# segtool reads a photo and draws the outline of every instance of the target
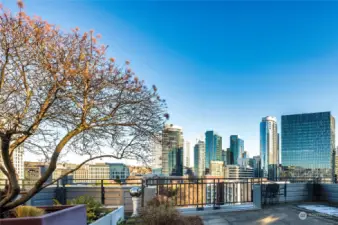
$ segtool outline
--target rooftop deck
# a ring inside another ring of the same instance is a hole
[[[242,210],[237,210],[235,206],[231,206],[236,210],[232,211],[230,207],[228,210],[213,211],[198,213],[199,216],[201,216],[204,222],[204,225],[272,225],[321,225],[338,224],[338,218],[324,214],[319,213],[312,211],[302,209],[304,208],[299,208],[297,204],[284,204],[280,205],[276,205],[267,207],[263,209],[258,210],[253,208],[237,208]],[[306,213],[306,218],[302,217],[302,220],[299,215],[302,211]],[[315,204],[312,202],[308,204]],[[197,214],[195,211],[195,215]]]

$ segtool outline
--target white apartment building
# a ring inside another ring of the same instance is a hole
[[[15,149],[12,157],[13,163],[15,169],[17,174],[17,178],[20,180],[24,179],[24,163],[23,159],[24,153],[24,149],[22,145]],[[1,171],[0,174],[0,179],[7,179],[3,173]],[[3,162],[1,154],[0,155],[0,163],[3,164]]]
[[[24,179],[24,163],[23,159],[24,153],[24,149],[22,145],[18,147],[17,147],[14,152],[13,155],[13,163],[17,173],[18,179]]]
[[[74,183],[83,183],[88,182],[89,174],[89,165],[83,165],[80,169],[76,170],[73,174]]]
[[[153,169],[157,169],[162,168],[162,151],[161,136],[159,136],[154,140],[152,140],[151,145],[152,158],[151,167]]]
[[[186,141],[185,146],[185,152],[184,150],[185,154],[184,152],[185,156],[185,165],[186,167],[190,167],[190,150],[191,146],[189,141]]]
[[[224,167],[224,178],[238,179],[249,178],[253,178],[254,176],[254,172],[252,168],[250,167],[241,167],[237,165],[228,165]]]
[[[89,169],[88,178],[91,179],[91,183],[95,183],[99,182],[100,179],[109,179],[109,167],[107,164],[103,163],[97,163],[95,164],[89,165]]]
[[[223,176],[224,172],[224,162],[222,161],[210,161],[210,175],[213,176]]]

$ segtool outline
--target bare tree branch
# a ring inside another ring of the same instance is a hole
[[[0,131],[2,155],[5,162],[4,171],[7,171],[11,187],[10,191],[0,203],[0,211],[9,210],[23,203],[47,186],[46,182],[55,170],[61,156],[71,152],[81,155],[90,155],[90,158],[76,168],[91,160],[104,157],[112,157],[116,159],[135,159],[147,162],[151,155],[151,140],[160,133],[165,122],[166,108],[165,101],[161,99],[155,86],[147,87],[144,81],[139,79],[129,67],[129,63],[121,67],[115,64],[114,58],[107,59],[106,52],[107,46],[98,44],[98,38],[92,31],[81,33],[76,28],[70,32],[60,32],[58,28],[38,18],[31,18],[20,8],[18,15],[6,14],[3,10],[0,16]],[[17,148],[22,145],[29,151],[45,156],[48,161],[48,166],[45,174],[38,179],[30,190],[23,196],[13,201],[18,196],[20,189],[16,176],[16,172],[10,159]]]

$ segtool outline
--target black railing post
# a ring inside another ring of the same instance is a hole
[[[67,202],[66,189],[65,184],[66,186],[66,183],[63,179],[62,182],[62,186],[63,200],[63,204],[66,204]]]
[[[285,201],[286,203],[287,191],[287,184],[285,180],[284,189],[284,195]]]
[[[105,202],[105,194],[104,185],[104,181],[105,180],[101,179],[101,204],[103,204],[104,206]]]
[[[204,201],[204,178],[201,178],[201,183],[202,185],[201,190],[202,188],[201,193],[201,205],[203,209],[204,207],[204,203],[203,205]],[[207,190],[207,183],[206,185],[206,192]],[[205,197],[207,198],[207,194]]]
[[[197,197],[197,210],[199,210],[199,200],[198,202],[199,198],[198,196],[199,194],[199,186],[198,177],[197,180],[197,193],[196,191]]]
[[[141,206],[142,207],[144,207],[144,190],[147,184],[147,180],[142,179],[142,183],[141,186],[142,190],[142,194],[141,199],[142,197]]]
[[[199,211],[204,210],[203,203],[203,178],[201,178],[202,182],[201,181],[202,187],[202,203],[201,207],[199,207],[200,203],[199,205],[199,188],[200,190],[199,185],[199,178],[195,178],[197,179],[197,194],[196,192],[197,198],[197,210]]]

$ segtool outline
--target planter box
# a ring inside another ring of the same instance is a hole
[[[117,223],[121,218],[123,221],[124,217],[124,206],[119,206],[118,208],[101,218],[90,224],[91,225],[117,225]]]
[[[11,218],[4,219],[0,219],[0,224],[3,225],[61,225],[59,224],[66,225],[87,225],[86,210],[85,205],[77,205],[75,206],[59,206],[43,207],[39,207],[45,209],[48,213],[42,216],[38,217]]]

